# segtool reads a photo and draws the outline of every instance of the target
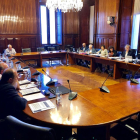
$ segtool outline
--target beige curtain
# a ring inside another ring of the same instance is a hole
[[[134,16],[136,14],[140,14],[140,0],[135,0],[134,7]]]

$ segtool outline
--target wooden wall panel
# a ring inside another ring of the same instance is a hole
[[[95,48],[100,48],[101,45],[105,45],[108,50],[109,46],[114,46],[115,49],[117,49],[117,40],[118,30],[119,14],[119,10],[120,0],[95,0],[95,27],[94,40],[94,44]],[[109,16],[114,16],[115,18],[115,24],[112,26],[108,25],[107,22],[107,17]],[[99,40],[103,40],[102,41],[98,42]]]
[[[8,0],[1,0],[0,3],[0,53],[2,53],[4,48],[5,49],[6,49],[8,44],[10,44],[15,48],[17,52],[21,52],[22,49],[20,48],[27,48],[29,47],[33,50],[31,51],[36,51],[36,47],[39,47],[41,38],[40,35],[40,26],[39,7],[39,0],[23,0],[25,1],[19,0],[12,0],[14,1]]]
[[[90,44],[89,43],[89,27],[90,13],[90,6],[86,3],[85,2],[83,8],[80,12],[80,30],[79,28],[80,36],[80,47],[82,43]]]
[[[37,34],[37,22],[38,20],[36,14],[37,9],[36,4],[36,0],[12,0],[14,1],[8,0],[1,0],[0,3],[0,34],[22,34],[24,33]]]
[[[131,44],[131,32],[132,28],[131,30],[132,23],[131,19],[133,6],[134,1],[132,0],[123,0],[121,1],[120,12],[120,17],[121,19],[119,25],[120,42],[118,45],[118,49],[122,51],[124,51],[124,48],[126,44]]]

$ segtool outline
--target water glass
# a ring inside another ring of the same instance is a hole
[[[40,73],[37,78],[38,81],[38,85],[41,85],[41,78]]]

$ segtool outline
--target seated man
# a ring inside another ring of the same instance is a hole
[[[8,68],[8,65],[6,63],[2,62],[0,64],[0,80],[2,76],[4,70]]]
[[[122,54],[123,57],[130,56],[132,56],[133,60],[135,58],[135,54],[133,52],[130,48],[130,45],[127,44],[125,47],[125,50]]]
[[[16,52],[14,48],[11,47],[13,46],[9,44],[7,49],[5,51],[5,55],[11,55],[11,56],[16,54]]]
[[[93,46],[94,45],[90,44],[88,50],[86,51],[90,53],[88,54],[95,54],[96,52],[96,51]]]
[[[1,89],[0,96],[0,118],[4,118],[8,115],[12,115],[19,118],[20,117],[22,117],[19,112],[25,109],[27,101],[25,100],[27,99],[22,98],[19,96],[17,91],[16,90],[18,81],[18,77],[17,73],[14,69],[8,68],[3,72],[2,77],[0,83],[0,91]]]
[[[86,52],[88,50],[88,46],[87,48],[86,43],[83,43],[81,48],[79,49],[83,52]]]

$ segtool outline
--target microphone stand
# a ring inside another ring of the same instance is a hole
[[[41,70],[44,72],[46,73],[44,74],[47,74],[48,78],[49,76],[50,80],[46,85],[47,86],[52,85],[56,85],[54,84],[58,81],[51,80],[53,79],[48,75],[44,70],[44,69]]]

